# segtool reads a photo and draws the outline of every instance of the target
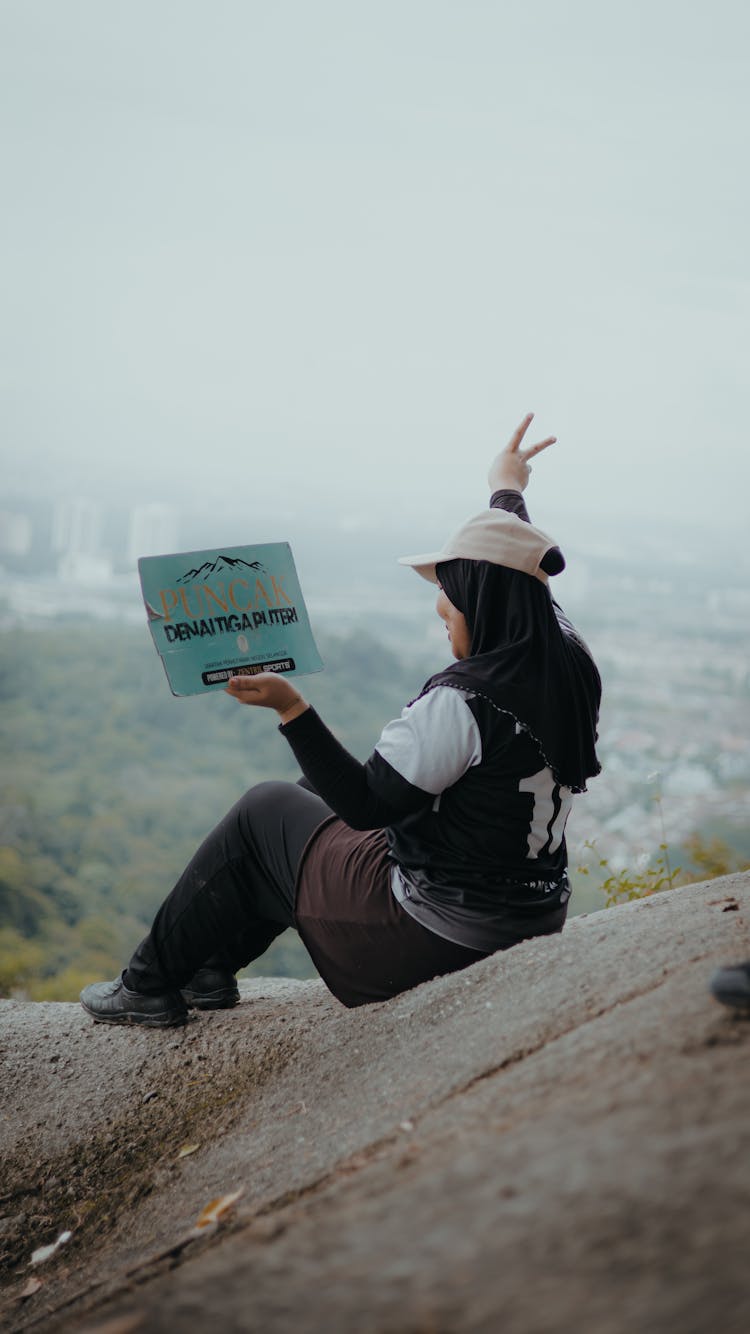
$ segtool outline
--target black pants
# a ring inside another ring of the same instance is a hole
[[[261,955],[277,935],[294,923],[294,900],[297,871],[304,847],[313,832],[332,812],[318,795],[295,783],[265,782],[249,790],[207,837],[156,914],[151,930],[136,950],[124,975],[125,986],[144,993],[159,993],[180,988],[204,963],[236,971]]]

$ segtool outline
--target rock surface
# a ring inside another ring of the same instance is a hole
[[[367,1334],[441,1334],[445,1331],[502,1331],[506,1334],[743,1333],[750,1327],[750,1022],[716,1005],[706,990],[712,967],[750,957],[750,872],[684,888],[571,922],[562,936],[530,942],[384,1004],[347,1012],[317,983],[265,980],[243,983],[239,1009],[197,1017],[182,1030],[152,1031],[94,1025],[76,1005],[0,1001],[0,1243],[3,1328],[119,1334],[203,1330]],[[243,1191],[217,1225],[197,1231],[194,1223],[210,1200]],[[31,1252],[69,1229],[72,1238],[43,1263],[31,1266]]]

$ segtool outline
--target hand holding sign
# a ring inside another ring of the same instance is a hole
[[[241,703],[275,709],[283,725],[291,721],[307,709],[309,705],[289,681],[275,673],[270,672],[231,677],[225,691]]]

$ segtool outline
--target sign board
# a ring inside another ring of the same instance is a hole
[[[138,560],[139,577],[152,638],[163,663],[173,695],[182,696],[223,689],[231,676],[272,671],[290,675],[313,673],[324,667],[313,637],[289,543],[265,544],[145,557]]]

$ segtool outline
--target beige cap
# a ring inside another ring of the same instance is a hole
[[[547,575],[539,566],[545,554],[557,546],[553,539],[512,513],[499,509],[488,509],[470,519],[449,538],[441,551],[401,557],[398,563],[413,567],[426,580],[437,584],[436,564],[453,559],[462,558],[493,563],[524,572],[546,583]]]

